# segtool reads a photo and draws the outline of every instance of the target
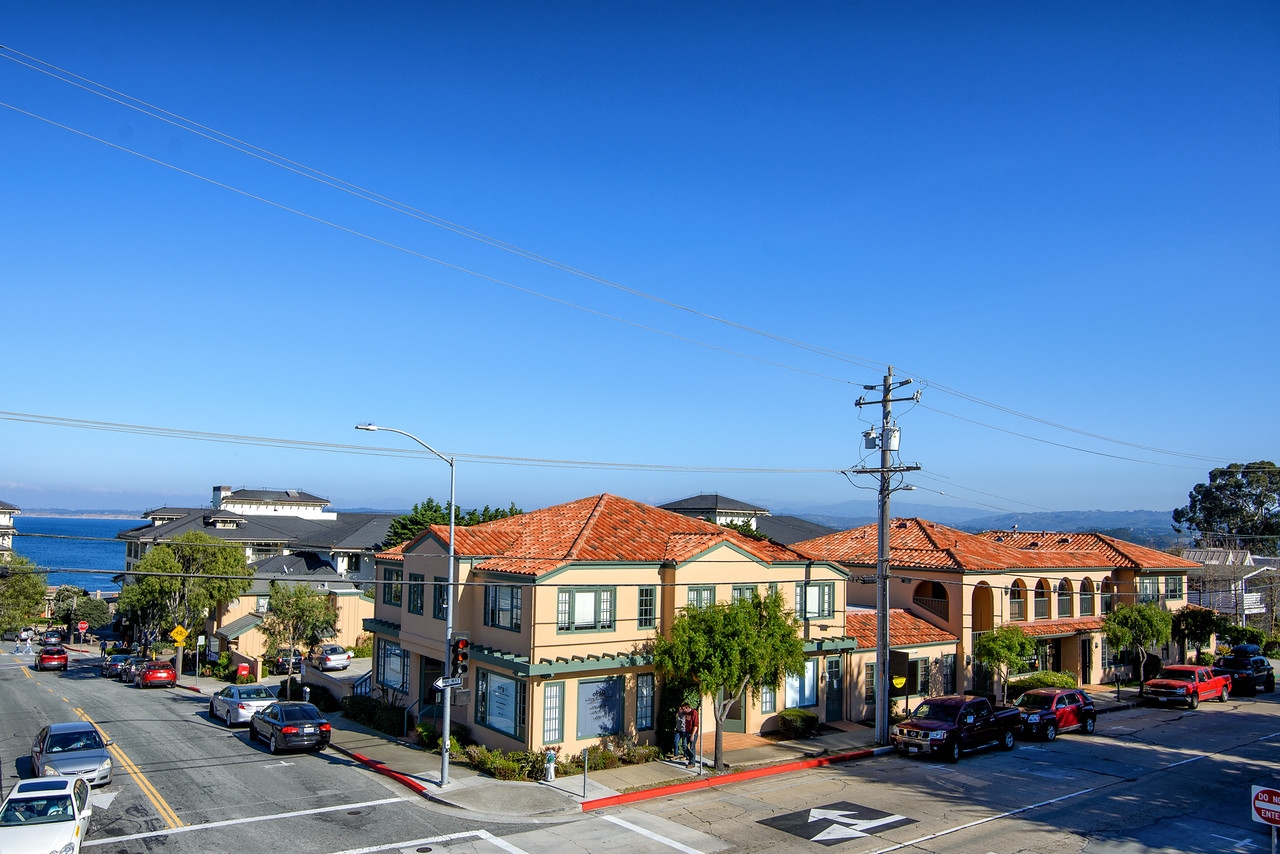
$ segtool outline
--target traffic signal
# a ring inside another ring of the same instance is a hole
[[[469,633],[455,633],[452,637],[450,643],[450,651],[449,668],[450,676],[454,678],[464,678],[467,672],[470,653]]]

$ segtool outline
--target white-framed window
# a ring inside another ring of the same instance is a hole
[[[558,588],[557,611],[557,632],[594,631],[614,630],[615,618],[614,606],[616,591],[613,587],[586,588],[580,587]]]
[[[774,688],[766,685],[762,687],[759,695],[760,709],[761,713],[772,713],[776,711],[776,692]]]
[[[562,742],[564,737],[564,700],[565,682],[549,682],[544,684],[543,723],[543,743],[555,743]]]
[[[650,673],[637,674],[635,722],[637,731],[650,730],[654,728],[654,675]]]
[[[800,674],[788,674],[786,678],[786,708],[795,708],[817,705],[818,667],[818,660],[814,658],[806,658]]]
[[[257,596],[256,612],[261,613],[265,613],[269,611],[270,603],[270,596]]]
[[[517,585],[486,585],[484,589],[485,595],[485,625],[516,631],[521,630],[522,612],[522,588]]]
[[[1138,602],[1142,603],[1158,601],[1159,596],[1159,577],[1155,576],[1139,576],[1137,580],[1138,582]]]

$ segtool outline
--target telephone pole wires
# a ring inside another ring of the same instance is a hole
[[[896,488],[892,484],[893,475],[921,469],[920,465],[893,465],[893,454],[899,450],[899,431],[892,419],[893,402],[919,401],[920,391],[909,397],[892,397],[894,390],[911,383],[910,379],[894,381],[892,366],[888,366],[882,385],[864,385],[864,391],[881,391],[880,400],[867,400],[864,395],[854,404],[858,407],[879,404],[883,413],[879,432],[872,428],[863,433],[865,449],[871,450],[879,447],[881,464],[875,468],[863,467],[848,470],[847,474],[874,474],[879,476],[878,504],[876,587],[876,653],[874,677],[875,695],[875,735],[877,745],[889,745],[890,674],[889,601],[888,587],[890,556],[890,494]]]

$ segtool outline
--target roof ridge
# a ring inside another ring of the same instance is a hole
[[[599,517],[603,514],[605,502],[609,495],[608,493],[603,493],[596,497],[595,505],[584,522],[573,542],[565,554],[565,558],[576,559],[580,548],[586,540]]]

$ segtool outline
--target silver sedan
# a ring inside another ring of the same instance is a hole
[[[59,775],[80,777],[93,786],[110,784],[112,777],[112,760],[107,749],[113,741],[103,739],[93,724],[78,721],[52,724],[41,729],[32,745],[31,754],[32,767],[36,775],[41,777]]]
[[[209,703],[209,713],[211,718],[221,718],[229,726],[236,724],[245,724],[249,722],[254,713],[271,705],[276,699],[269,689],[256,685],[233,685],[224,688],[212,696]]]

